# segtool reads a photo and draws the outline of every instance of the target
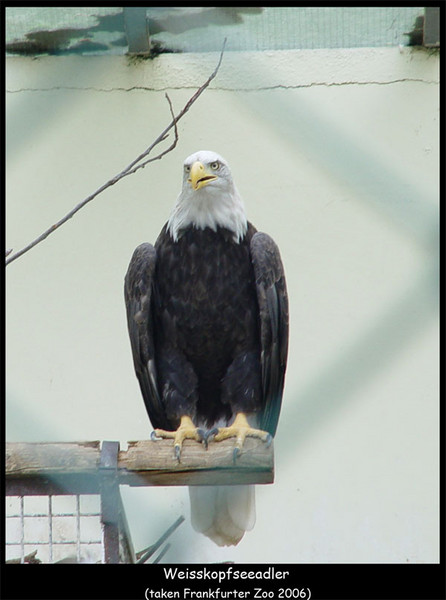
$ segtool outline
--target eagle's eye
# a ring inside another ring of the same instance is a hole
[[[185,172],[189,173],[191,169],[190,165],[185,165],[184,168]]]
[[[220,167],[220,163],[217,161],[216,161],[212,163],[211,164],[210,166],[212,170],[218,170]]]

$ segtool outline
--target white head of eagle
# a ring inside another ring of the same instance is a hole
[[[243,202],[234,183],[228,164],[224,158],[212,151],[200,151],[191,155],[184,161],[182,189],[168,222],[167,228],[174,241],[178,241],[179,231],[191,225],[198,229],[209,228],[216,231],[218,227],[223,227],[233,232],[234,241],[239,242],[245,235],[247,228],[247,220]]]

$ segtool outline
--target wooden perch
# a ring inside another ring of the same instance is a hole
[[[274,479],[274,464],[273,445],[267,446],[263,441],[247,437],[241,454],[234,465],[232,455],[234,440],[229,439],[221,442],[210,444],[207,450],[201,445],[191,440],[184,441],[180,463],[174,457],[172,440],[144,441],[129,442],[127,451],[119,451],[116,474],[119,484],[135,486],[217,485],[234,484],[263,484],[272,483]],[[49,482],[53,481],[63,488],[63,482],[74,478],[89,482],[90,486],[99,480],[102,475],[100,465],[101,455],[100,442],[80,442],[76,443],[6,443],[6,476],[8,484],[13,485],[15,481],[31,480]]]

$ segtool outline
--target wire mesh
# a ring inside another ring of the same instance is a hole
[[[227,51],[256,51],[390,46],[407,45],[409,40],[408,33],[413,29],[416,18],[424,14],[424,7],[404,7],[152,7],[147,9],[145,17],[152,45],[159,52],[197,52],[220,51],[223,39],[227,38]],[[121,8],[91,7],[8,7],[6,14],[6,51],[13,54],[51,53],[56,54],[74,53],[83,54],[125,54],[128,49],[124,12]]]
[[[63,561],[76,562],[104,562],[104,553],[103,534],[101,522],[100,495],[78,495],[62,496],[8,496],[6,502],[6,560],[17,560],[22,563],[31,555],[34,562],[51,563]]]
[[[163,31],[152,33],[152,38],[161,41],[163,46],[174,50],[189,51],[219,51],[223,37],[227,37],[227,49],[239,51],[255,51],[363,47],[394,46],[407,44],[408,39],[405,34],[410,31],[417,16],[423,14],[423,7],[267,7],[252,10],[235,7],[236,8],[214,9],[193,8],[183,9],[183,26],[181,31],[176,23],[181,14],[172,11],[161,19],[160,14],[151,11],[162,9],[149,9],[149,16],[153,14],[154,22],[161,22]],[[226,23],[217,17],[219,10],[225,11]],[[184,23],[186,16],[190,14],[190,20]]]

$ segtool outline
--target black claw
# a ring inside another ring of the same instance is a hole
[[[205,446],[204,447],[206,451],[208,447],[208,442],[207,435],[205,430],[201,428],[199,428],[198,430],[197,428],[197,433],[203,446]]]
[[[217,434],[219,430],[218,427],[214,427],[209,430],[207,430],[204,437],[205,437],[206,447],[211,438]]]
[[[266,446],[269,447],[270,447],[270,446],[272,442],[273,438],[271,434],[268,434],[268,435],[265,441],[266,442]]]
[[[237,458],[241,455],[241,451],[240,448],[236,447],[233,450],[233,462],[235,466]]]
[[[161,439],[163,439],[158,437],[157,438],[155,431],[152,431],[150,435],[150,439],[153,441],[157,441]]]
[[[178,444],[177,443],[174,447],[174,451],[175,457],[178,462],[180,462],[181,450],[181,446]]]

